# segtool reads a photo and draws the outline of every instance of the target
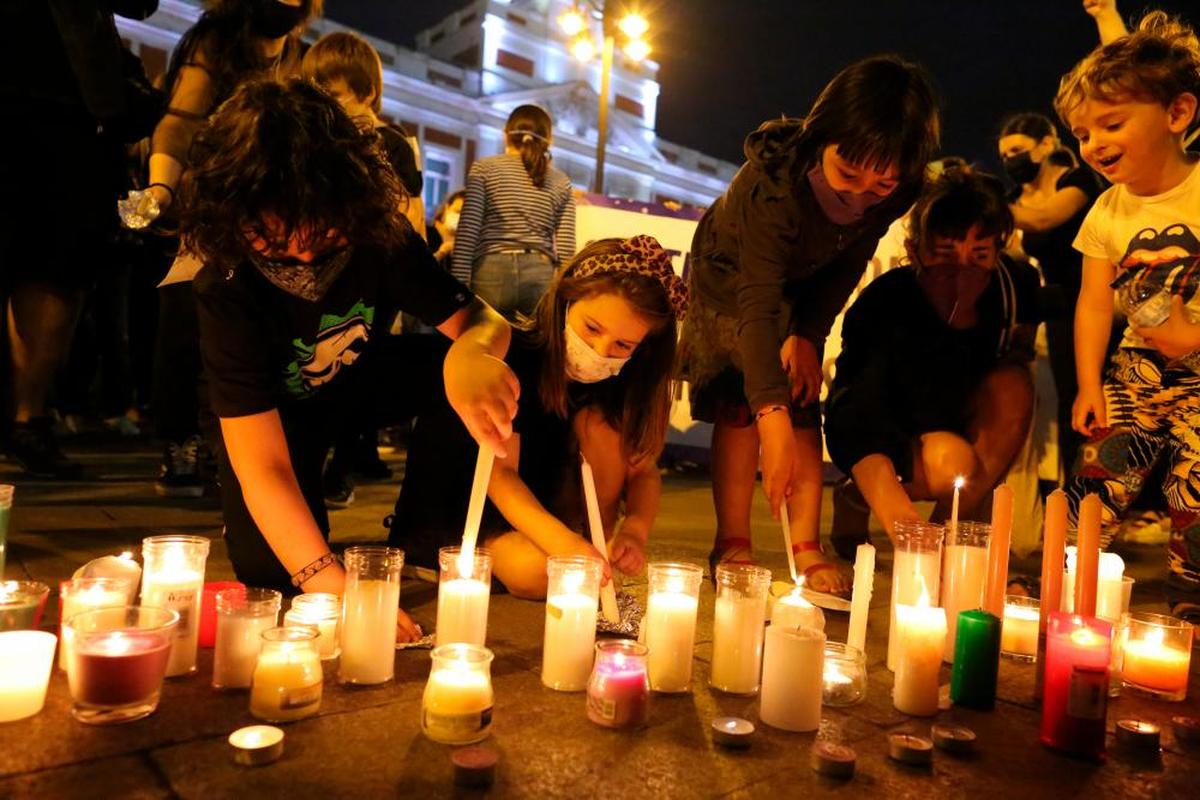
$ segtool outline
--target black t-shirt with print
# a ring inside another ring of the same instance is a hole
[[[387,328],[397,312],[404,311],[432,326],[439,325],[472,300],[472,292],[439,267],[420,238],[411,236],[404,245],[390,252],[374,246],[357,246],[346,267],[318,302],[309,302],[278,289],[248,263],[230,270],[208,263],[193,281],[199,310],[201,348],[214,411],[220,417],[246,416],[323,395],[346,383],[345,377],[374,341],[387,335]]]

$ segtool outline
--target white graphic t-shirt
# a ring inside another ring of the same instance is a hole
[[[1200,204],[1200,166],[1193,166],[1188,178],[1170,190],[1154,196],[1136,196],[1124,185],[1112,186],[1099,197],[1086,217],[1073,244],[1074,248],[1086,256],[1106,259],[1117,267],[1117,275],[1113,285],[1120,295],[1137,292],[1140,297],[1163,291],[1182,296],[1193,318],[1200,319]],[[1149,344],[1127,327],[1121,343],[1121,347],[1150,348]]]

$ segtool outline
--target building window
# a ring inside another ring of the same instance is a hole
[[[498,49],[496,55],[496,62],[497,66],[506,68],[527,76],[533,76],[535,67],[534,62],[530,59],[503,49]]]
[[[616,108],[639,118],[644,116],[644,108],[642,104],[622,94],[618,93],[615,98],[615,104]]]
[[[450,192],[454,179],[454,167],[457,160],[457,154],[452,154],[434,147],[426,147],[423,169],[423,197],[427,213],[431,216]]]

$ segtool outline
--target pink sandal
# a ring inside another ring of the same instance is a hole
[[[840,574],[841,571],[837,564],[826,561],[813,564],[802,571],[806,587],[810,585],[812,576],[823,570],[834,570]],[[816,552],[824,555],[825,551],[819,541],[814,540],[792,543],[791,548],[793,554],[808,552]],[[848,589],[841,592],[821,592],[844,599],[849,599],[853,589]]]

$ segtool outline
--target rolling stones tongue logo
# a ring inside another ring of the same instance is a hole
[[[1112,285],[1114,289],[1128,285],[1151,291],[1165,291],[1181,295],[1186,302],[1191,301],[1200,283],[1200,241],[1187,225],[1176,224],[1159,231],[1152,228],[1142,229],[1131,241],[1119,264],[1120,273]]]

